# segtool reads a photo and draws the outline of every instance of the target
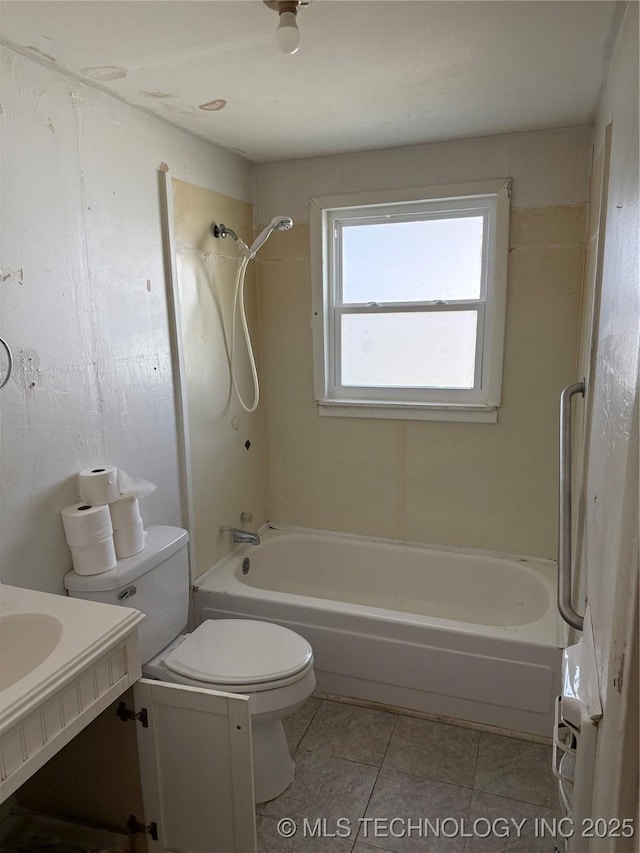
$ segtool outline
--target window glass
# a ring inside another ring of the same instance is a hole
[[[457,216],[417,221],[398,221],[369,224],[342,224],[342,299],[343,303],[396,302],[410,302],[444,300],[466,300],[479,299],[481,295],[484,217],[478,214],[470,216]]]
[[[435,388],[473,388],[476,355],[477,311],[438,311],[426,313],[405,313],[343,314],[341,328],[341,384],[345,386]]]
[[[313,302],[314,394],[321,415],[445,420],[496,423],[501,396],[508,259],[511,180],[505,177],[445,186],[368,191],[312,198],[310,206]]]

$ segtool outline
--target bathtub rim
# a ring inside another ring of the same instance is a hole
[[[268,601],[293,604],[302,598],[308,608],[370,617],[378,622],[397,622],[400,614],[404,623],[423,626],[428,625],[447,632],[507,639],[515,643],[534,644],[563,648],[568,642],[567,633],[557,611],[555,600],[557,563],[551,559],[466,548],[461,546],[446,546],[314,528],[306,528],[268,520],[257,529],[259,533],[266,534],[270,531],[311,535],[323,535],[358,541],[479,557],[524,564],[520,568],[538,575],[549,588],[550,598],[549,608],[540,619],[514,626],[489,626],[481,623],[465,622],[352,603],[255,587],[238,579],[233,571],[229,574],[232,589],[205,585],[215,572],[221,575],[230,562],[244,556],[250,556],[253,545],[238,545],[211,567],[197,577],[193,584],[193,591],[226,592],[248,598],[258,598]],[[536,571],[535,564],[545,572]]]
[[[266,520],[256,531],[261,534],[269,530],[298,533],[325,535],[352,540],[408,547],[434,551],[471,555],[481,557],[528,563],[539,563],[553,571],[557,571],[557,561],[551,558],[520,554],[513,554],[469,547],[458,545],[445,545],[388,537],[384,537],[319,528],[309,528],[271,520]],[[216,563],[197,576],[195,580],[196,584],[200,583],[226,559],[238,551],[243,545],[235,547]]]

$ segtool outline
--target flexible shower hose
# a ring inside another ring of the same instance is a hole
[[[249,258],[242,256],[239,262],[236,278],[232,319],[231,348],[231,372],[232,384],[242,408],[248,413],[253,413],[257,408],[259,401],[259,384],[254,355],[247,322],[244,301],[244,284],[246,269],[249,263]],[[244,402],[237,383],[235,371],[235,333],[238,302],[240,306],[240,314],[250,365],[254,389],[254,402],[250,407]]]

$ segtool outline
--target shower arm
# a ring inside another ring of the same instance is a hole
[[[212,224],[211,229],[214,236],[223,238],[229,235],[233,238],[240,250],[242,255],[249,261],[253,259],[274,230],[279,231],[289,230],[293,225],[293,221],[290,217],[282,216],[276,216],[272,220],[255,239],[250,247],[231,229],[227,228],[224,224]]]
[[[227,228],[222,222],[220,225],[214,224],[212,226],[212,231],[213,235],[217,238],[225,238],[230,235],[236,242],[240,239],[236,233],[231,229]]]
[[[214,223],[211,228],[214,237],[219,238],[226,238],[227,236],[231,236],[238,247],[243,256],[249,258],[250,256],[250,250],[246,243],[231,229],[220,223],[220,225]]]

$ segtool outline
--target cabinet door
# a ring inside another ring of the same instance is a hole
[[[134,686],[136,711],[146,710],[147,727],[137,723],[139,759],[146,825],[156,824],[157,840],[148,837],[149,850],[153,853],[168,851],[183,853],[255,853],[256,841],[251,732],[248,697],[141,678]]]

